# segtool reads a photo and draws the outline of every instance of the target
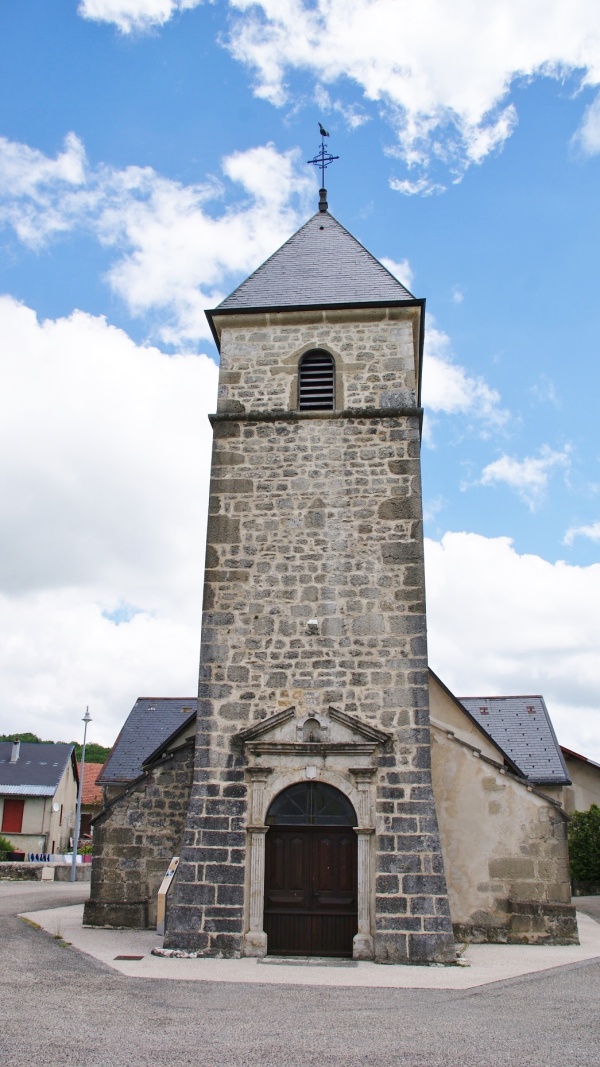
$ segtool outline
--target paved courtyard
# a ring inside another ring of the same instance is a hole
[[[269,981],[219,981],[131,977],[68,944],[60,909],[83,902],[90,885],[0,882],[0,988],[2,1000],[2,1063],[9,1067],[24,1067],[38,1061],[52,1067],[75,1064],[93,1067],[170,1067],[177,1064],[210,1067],[432,1067],[600,1067],[600,957],[468,988],[397,988],[341,984],[353,968],[328,968],[326,984],[298,984],[298,980],[277,982],[278,967],[263,966]],[[57,909],[56,927],[50,934],[25,923],[17,913]],[[600,920],[599,900],[577,901],[580,909]],[[431,969],[413,968],[422,983]],[[528,949],[538,957],[546,951],[540,947]]]

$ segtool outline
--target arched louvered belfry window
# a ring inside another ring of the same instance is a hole
[[[314,350],[305,354],[300,360],[299,369],[298,402],[299,410],[304,411],[335,410],[335,364],[332,356],[324,350]]]

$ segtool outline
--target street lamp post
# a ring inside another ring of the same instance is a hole
[[[89,707],[86,707],[86,713],[82,720],[84,723],[84,730],[82,752],[80,766],[80,774],[77,799],[75,825],[74,829],[73,844],[72,863],[70,875],[70,881],[75,883],[76,879],[77,854],[79,838],[83,787],[85,760],[86,736],[88,723],[92,721],[89,712]]]

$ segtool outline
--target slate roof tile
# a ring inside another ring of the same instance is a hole
[[[12,794],[38,796],[53,796],[73,752],[74,745],[70,743],[20,742],[18,761],[10,763],[13,746],[13,742],[0,742],[0,794],[10,795]]]
[[[264,308],[321,306],[331,304],[360,304],[414,301],[413,295],[327,211],[316,214],[224,300],[213,313]]]
[[[130,782],[141,774],[145,760],[182,725],[189,721],[197,712],[197,698],[138,698],[119,735],[103,769],[97,779],[99,785]]]
[[[494,741],[516,765],[532,784],[568,784],[570,779],[543,697],[538,695],[525,696],[486,697],[459,697],[460,701]]]

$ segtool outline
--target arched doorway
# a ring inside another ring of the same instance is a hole
[[[267,935],[269,954],[352,957],[353,939],[358,929],[357,906],[357,838],[353,828],[357,823],[356,812],[346,796],[338,790],[322,782],[302,782],[291,786],[278,795],[270,805],[266,818],[269,829],[266,837],[264,929]]]

